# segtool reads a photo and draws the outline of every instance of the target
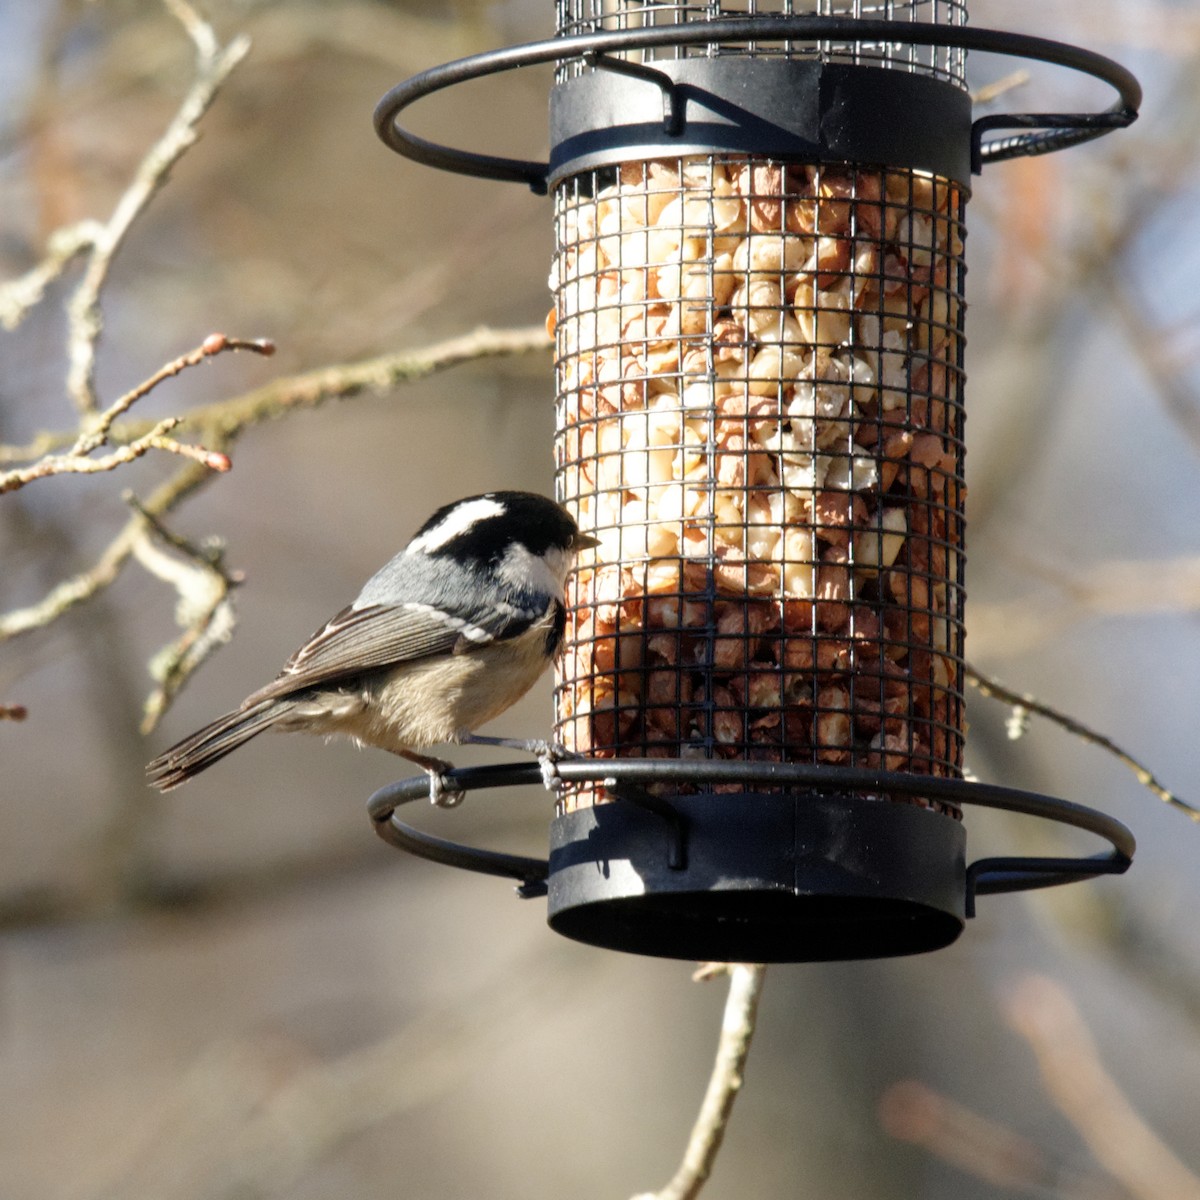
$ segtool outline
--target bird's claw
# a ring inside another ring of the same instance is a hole
[[[450,765],[442,763],[437,768],[428,770],[429,780],[429,799],[433,805],[443,808],[453,808],[459,806],[465,798],[465,791],[457,787],[448,779],[445,772],[450,769]]]
[[[563,761],[580,757],[560,743],[540,741],[535,746],[531,744],[531,750],[536,755],[540,768],[543,785],[548,791],[557,792],[563,787],[563,781],[558,770],[558,764]]]

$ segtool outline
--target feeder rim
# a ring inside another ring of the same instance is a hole
[[[1028,890],[1125,872],[1130,865],[1137,845],[1131,831],[1117,819],[1081,804],[1038,793],[978,781],[854,767],[719,760],[625,758],[605,761],[580,757],[557,761],[555,771],[564,784],[602,783],[614,798],[653,809],[670,820],[679,819],[669,801],[645,792],[642,785],[653,783],[761,785],[827,794],[842,793],[852,796],[887,792],[926,797],[954,805],[970,804],[1044,818],[1098,835],[1110,843],[1110,851],[1086,857],[995,857],[976,860],[966,868],[966,914],[973,917],[975,895]],[[519,880],[518,892],[524,899],[545,894],[550,865],[547,860],[470,847],[422,832],[396,819],[397,807],[429,796],[428,776],[406,778],[380,788],[368,799],[368,811],[378,835],[394,847],[441,864]],[[463,792],[543,783],[542,769],[538,763],[510,763],[451,769],[445,775],[454,788]],[[950,819],[930,813],[932,819]]]
[[[1119,96],[1106,110],[1092,113],[1030,113],[992,114],[975,120],[971,134],[972,170],[977,174],[985,163],[1046,153],[1090,140],[1135,121],[1142,101],[1142,89],[1134,74],[1113,59],[1083,48],[1046,38],[971,26],[933,26],[923,23],[796,15],[718,19],[671,26],[566,35],[489,51],[451,61],[416,74],[389,90],[374,110],[376,135],[391,149],[414,161],[457,173],[527,185],[537,194],[547,193],[550,163],[495,156],[457,149],[423,139],[398,125],[395,118],[416,100],[460,83],[523,67],[630,50],[718,42],[846,40],[951,47],[1040,61],[1085,73],[1111,85]],[[984,133],[1001,127],[1024,131],[983,143]]]

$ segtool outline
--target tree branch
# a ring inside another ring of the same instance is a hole
[[[724,967],[729,976],[729,987],[715,1063],[705,1095],[680,1165],[672,1179],[658,1192],[641,1194],[633,1200],[694,1200],[708,1179],[725,1133],[732,1108],[742,1084],[744,1067],[755,1028],[758,1004],[765,975],[765,965],[732,964]]]
[[[113,261],[132,225],[164,183],[170,171],[197,138],[196,128],[224,81],[250,49],[249,39],[241,35],[224,48],[219,45],[212,30],[185,0],[164,0],[165,7],[183,26],[196,47],[196,78],[165,132],[143,158],[132,181],[106,223],[89,228],[91,244],[83,275],[68,303],[68,359],[67,390],[81,414],[92,414],[97,408],[94,378],[97,346],[104,324],[99,298]]]
[[[1083,1138],[1097,1161],[1138,1200],[1200,1200],[1200,1177],[1190,1171],[1145,1123],[1100,1061],[1094,1040],[1068,993],[1047,977],[1033,976],[1023,981],[1010,998],[1006,1010],[1011,1025],[1028,1041],[1037,1058],[1045,1090]]]
[[[1105,735],[1099,733],[1074,718],[1027,694],[1018,693],[987,677],[969,664],[965,667],[967,681],[984,695],[1010,705],[1013,710],[1013,717],[1009,723],[1009,736],[1015,740],[1023,734],[1027,715],[1032,714],[1048,719],[1073,735],[1108,752],[1133,772],[1138,781],[1165,803],[1183,813],[1194,822],[1200,823],[1200,810],[1183,800],[1163,786],[1149,769]]]

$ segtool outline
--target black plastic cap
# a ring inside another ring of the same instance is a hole
[[[551,95],[550,183],[581,171],[616,162],[712,152],[765,155],[773,158],[922,169],[966,185],[971,175],[971,104],[969,95],[952,84],[928,76],[881,68],[803,61],[730,57],[657,62],[634,75],[600,68],[556,86]]]

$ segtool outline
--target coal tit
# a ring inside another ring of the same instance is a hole
[[[148,781],[163,792],[185,782],[264,730],[349,735],[359,743],[389,750],[422,766],[431,776],[431,799],[447,805],[461,797],[442,778],[450,764],[419,752],[432,744],[474,742],[543,751],[546,744],[478,736],[473,730],[507,709],[529,690],[560,648],[565,624],[564,585],[579,550],[598,544],[559,505],[540,495],[517,491],[497,491],[460,500],[439,509],[421,526],[406,547],[369,580],[358,596],[291,655],[278,678],[245,699],[238,709],[215,720],[147,764]]]

